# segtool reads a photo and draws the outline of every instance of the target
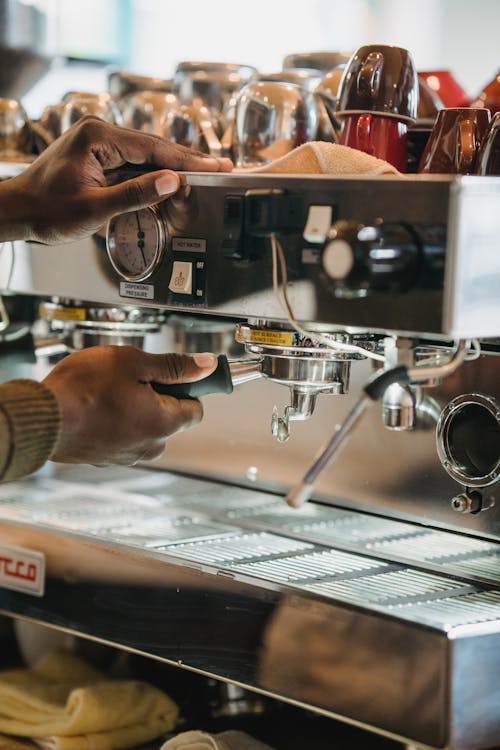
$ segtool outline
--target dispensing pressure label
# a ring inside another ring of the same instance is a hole
[[[285,332],[273,330],[245,330],[244,335],[244,340],[249,343],[283,346],[293,346],[295,337],[294,333]]]
[[[154,299],[154,285],[134,283],[132,282],[120,282],[120,289],[119,293],[121,297],[128,297],[140,299]]]
[[[43,553],[20,547],[0,544],[0,588],[3,588],[41,597],[44,593],[45,581],[45,557]]]

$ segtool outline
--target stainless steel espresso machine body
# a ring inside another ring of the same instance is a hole
[[[1,610],[149,655],[368,728],[411,745],[472,750],[500,744],[500,481],[500,304],[497,290],[500,279],[500,178],[282,176],[249,174],[187,174],[179,195],[155,208],[114,218],[105,233],[69,246],[44,247],[18,242],[0,254],[0,286],[7,292],[32,296],[41,302],[45,341],[37,341],[38,360],[32,371],[40,377],[54,354],[90,343],[140,336],[152,352],[177,347],[179,330],[196,333],[234,328],[234,350],[228,351],[232,394],[218,393],[204,397],[205,418],[198,428],[173,437],[161,462],[137,468],[56,467],[0,490],[0,544],[5,558],[34,566],[35,579],[2,575]],[[6,360],[3,376],[21,373]]]

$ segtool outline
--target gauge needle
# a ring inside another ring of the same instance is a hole
[[[144,233],[141,228],[139,217],[139,213],[135,212],[138,231],[137,235],[138,239],[138,246],[142,256],[144,266],[146,266],[146,260],[144,252]]]

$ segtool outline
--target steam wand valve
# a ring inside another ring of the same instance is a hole
[[[369,407],[382,397],[388,387],[395,383],[406,385],[410,382],[409,369],[404,366],[398,366],[375,374],[366,384],[363,389],[363,393],[347,416],[342,424],[329,441],[313,464],[308,470],[299,484],[290,491],[286,497],[286,503],[292,507],[300,507],[310,499],[314,486],[318,478],[322,473],[333,461],[347,442],[351,433],[363,416]]]

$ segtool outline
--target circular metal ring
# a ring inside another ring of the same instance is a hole
[[[465,486],[476,487],[484,487],[496,483],[500,477],[500,406],[494,398],[480,394],[463,394],[450,401],[442,411],[438,421],[436,435],[438,456],[444,468],[451,477]]]

